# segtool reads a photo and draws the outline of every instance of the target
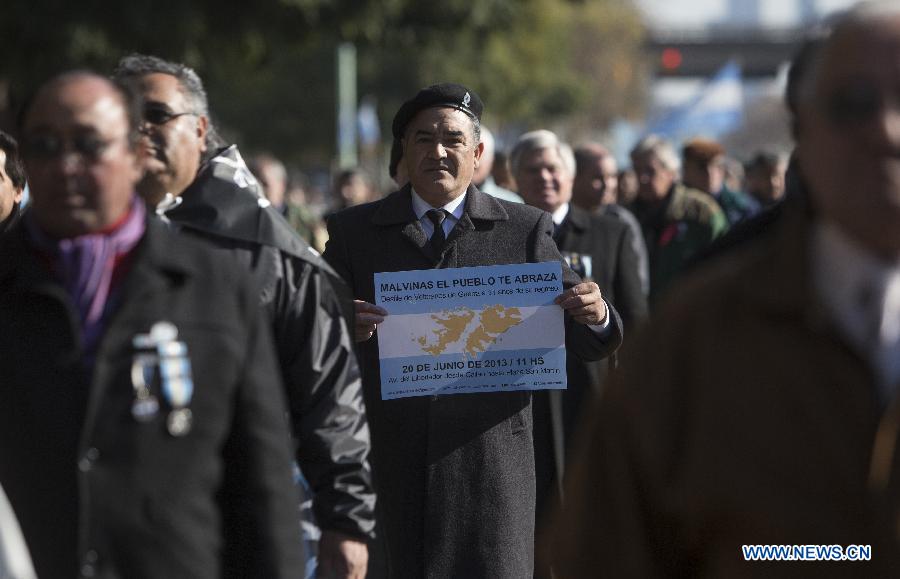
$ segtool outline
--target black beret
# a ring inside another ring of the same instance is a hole
[[[480,121],[483,110],[483,103],[476,93],[459,84],[453,83],[440,83],[421,89],[414,97],[403,104],[395,115],[392,125],[392,132],[395,139],[402,139],[405,128],[417,113],[427,108],[444,107],[454,108],[463,112],[472,118]]]

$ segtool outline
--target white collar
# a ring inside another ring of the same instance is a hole
[[[552,213],[552,218],[553,222],[557,225],[561,225],[565,219],[569,211],[569,203],[564,203]]]
[[[454,200],[441,207],[433,207],[418,195],[411,186],[412,203],[412,207],[417,219],[422,220],[427,212],[432,209],[444,209],[457,221],[461,218],[464,211],[464,203],[467,193],[465,192]]]
[[[879,375],[883,386],[893,386],[900,378],[900,262],[887,262],[875,256],[831,222],[817,222],[814,227],[812,241],[812,271],[815,290],[834,321],[865,359],[871,362]]]

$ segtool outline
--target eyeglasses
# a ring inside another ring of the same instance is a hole
[[[91,161],[97,161],[105,152],[108,148],[122,138],[105,140],[95,135],[77,135],[68,140],[52,135],[39,135],[27,137],[23,141],[22,153],[24,157],[39,160],[51,160],[59,157],[68,151],[72,151],[82,158]]]
[[[164,107],[158,106],[148,106],[144,108],[143,115],[143,120],[148,123],[158,126],[163,125],[179,117],[187,115],[195,115],[198,113],[190,112],[184,112],[176,113]]]

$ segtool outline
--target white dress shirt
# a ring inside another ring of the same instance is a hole
[[[556,226],[560,226],[563,222],[568,214],[569,210],[569,203],[564,203],[551,214],[553,222]]]
[[[436,209],[442,209],[446,211],[447,215],[442,224],[446,240],[450,233],[462,216],[464,211],[464,203],[467,193],[465,192],[454,200],[441,207],[433,207],[416,193],[414,189],[411,189],[413,210],[422,225],[427,237],[430,238],[434,231],[434,225],[430,219],[426,215],[429,210]]]
[[[831,222],[819,222],[813,231],[812,250],[812,270],[815,290],[832,319],[862,357],[870,363],[878,379],[880,392],[886,401],[892,399],[900,380],[900,262],[887,262],[873,255]]]

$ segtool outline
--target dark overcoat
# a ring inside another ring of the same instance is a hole
[[[39,577],[159,578],[302,577],[297,499],[290,472],[291,452],[282,390],[268,328],[259,309],[257,291],[230,263],[188,239],[181,239],[151,218],[112,306],[91,375],[85,370],[78,315],[68,295],[30,247],[20,226],[0,242],[0,481],[17,514]],[[149,387],[160,403],[159,413],[142,423],[133,416],[134,336],[147,333],[159,320],[173,323],[186,346],[193,379],[193,428],[183,436],[171,436],[166,423],[170,410],[154,378]]]
[[[577,253],[591,258],[590,278],[598,284],[604,298],[613,304],[620,315],[626,335],[646,318],[648,311],[647,300],[641,286],[638,256],[634,250],[633,233],[625,222],[611,216],[592,214],[570,203],[568,214],[554,235],[559,251]],[[555,460],[538,461],[538,515],[546,513],[544,503],[558,482],[556,464],[563,464],[575,431],[591,398],[599,393],[607,370],[606,360],[591,362],[570,354],[567,358],[568,390],[552,393],[548,391],[536,392],[534,396],[535,443],[538,457],[559,458]],[[560,412],[562,441],[553,441],[554,429],[552,425],[550,395],[560,399]],[[561,452],[563,456],[553,457],[554,452]]]
[[[532,436],[531,393],[505,392],[381,400],[377,339],[361,343],[359,350],[364,379],[364,391],[373,437],[373,465],[378,495],[380,533],[387,546],[391,578],[460,578],[521,579],[532,575],[535,514],[535,460]],[[374,273],[378,272],[554,261],[562,260],[552,240],[552,221],[549,214],[528,206],[498,200],[469,187],[464,212],[439,256],[435,255],[412,208],[409,186],[379,201],[342,211],[329,220],[329,240],[324,256],[347,281],[356,298],[375,303]],[[568,350],[587,359],[598,359],[614,351],[621,341],[621,321],[611,307],[611,329],[603,340],[586,327],[566,319],[566,342]],[[570,286],[580,281],[572,271],[564,267],[564,286]]]
[[[343,310],[349,323],[353,320],[352,303],[347,287],[323,259],[298,236],[272,206],[263,201],[262,189],[250,174],[235,144],[217,152],[200,170],[196,179],[180,196],[181,203],[163,215],[181,231],[200,238],[250,272],[259,289],[259,301],[271,320],[277,357],[281,368],[296,445],[296,461],[312,489],[316,524],[325,531],[338,531],[362,540],[369,538],[374,527],[374,495],[368,458],[370,440],[361,391],[362,387],[351,334],[340,314]]]
[[[565,579],[590,577],[809,578],[900,577],[900,544],[896,525],[900,519],[899,400],[896,395],[887,410],[878,400],[875,376],[867,361],[832,322],[814,284],[810,218],[788,207],[773,232],[689,275],[660,306],[650,326],[632,340],[621,363],[622,371],[613,378],[569,470],[565,511],[545,546],[556,551],[555,577]],[[870,545],[872,561],[746,561],[743,545]]]
[[[605,299],[613,303],[622,320],[626,333],[647,316],[647,301],[641,290],[638,260],[632,239],[633,233],[625,222],[614,217],[590,213],[579,207],[570,204],[568,213],[555,236],[559,251],[576,253],[592,256],[591,278],[598,284]]]

